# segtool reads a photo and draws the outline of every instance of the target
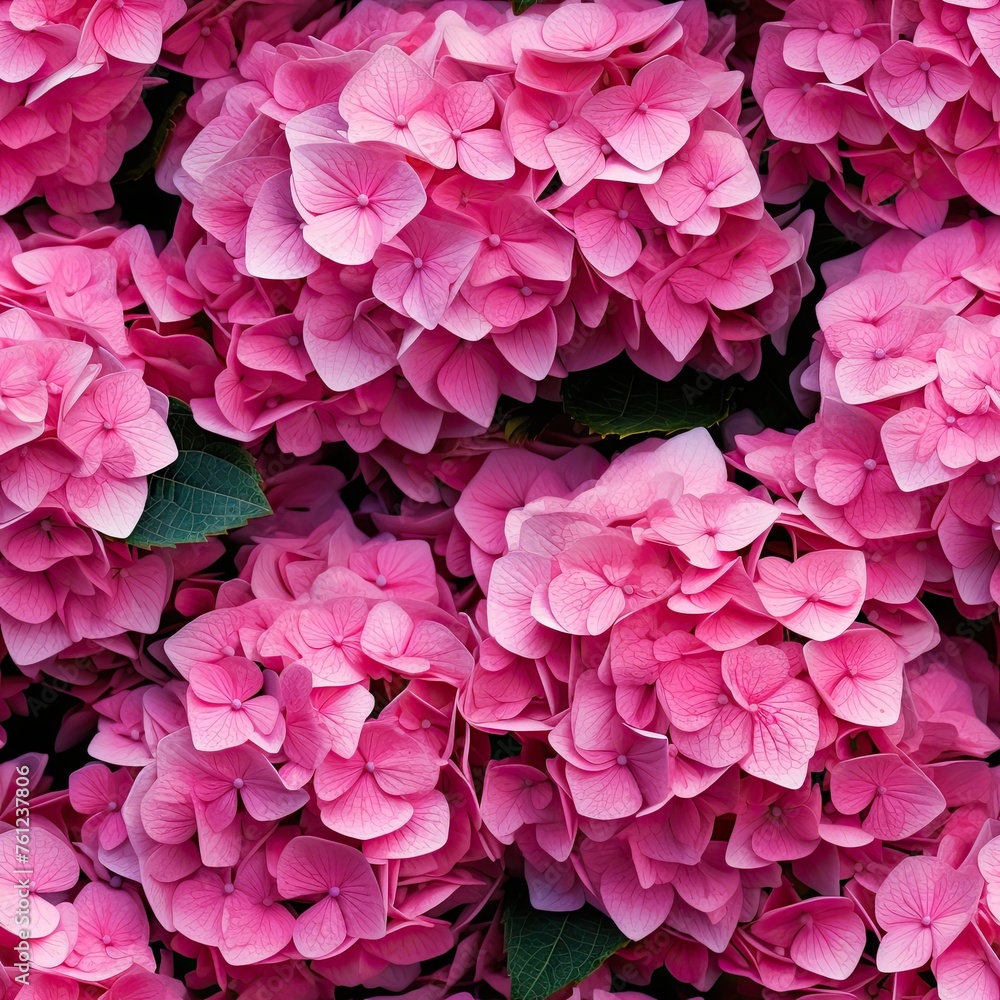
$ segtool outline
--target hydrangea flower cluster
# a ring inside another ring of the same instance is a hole
[[[124,632],[155,633],[172,581],[171,559],[162,553],[142,554],[123,543],[138,522],[147,496],[147,476],[177,458],[177,449],[166,424],[167,398],[155,384],[175,393],[180,379],[171,376],[170,354],[197,338],[178,323],[191,312],[182,287],[168,277],[170,253],[157,254],[149,235],[142,227],[125,229],[93,219],[74,222],[45,212],[29,212],[26,224],[0,221],[0,473],[0,632],[7,650],[18,665],[34,664],[72,647],[80,655],[106,646],[119,652],[135,651]],[[176,324],[178,341],[157,325]]]
[[[454,511],[486,595],[476,614],[485,636],[461,708],[472,725],[517,737],[517,752],[487,766],[481,806],[485,826],[521,861],[534,906],[561,911],[597,904],[634,943],[621,954],[641,981],[663,963],[674,977],[707,990],[722,971],[746,977],[779,994],[850,985],[898,990],[931,961],[944,997],[975,962],[996,990],[995,915],[982,916],[1000,831],[998,786],[984,758],[1000,747],[1000,684],[983,649],[968,639],[941,642],[933,621],[918,601],[886,603],[866,596],[870,578],[862,553],[824,538],[783,502],[729,483],[724,459],[703,430],[634,446],[607,464],[586,448],[552,460],[511,449],[491,454],[460,495]],[[792,539],[791,560],[782,554],[771,528],[783,528]]]
[[[262,964],[291,969],[309,959],[311,973],[339,985],[376,985],[401,990],[417,976],[420,962],[445,957],[493,892],[500,874],[497,843],[482,827],[473,777],[489,760],[489,741],[458,715],[458,702],[474,666],[475,629],[457,610],[426,543],[361,534],[336,495],[342,480],[330,469],[299,467],[285,483],[301,505],[305,479],[319,479],[327,496],[308,511],[283,511],[247,530],[239,577],[218,588],[216,606],[167,639],[162,651],[181,679],[118,692],[94,704],[101,718],[89,752],[118,770],[96,765],[75,773],[69,787],[74,808],[86,815],[82,843],[101,866],[139,884],[174,950],[226,969],[233,980],[251,982]],[[442,919],[457,909],[462,919]]]
[[[238,69],[199,88],[159,172],[161,183],[183,195],[192,218],[182,226],[190,276],[223,340],[225,364],[211,395],[193,402],[200,423],[240,440],[254,442],[274,427],[282,450],[309,455],[322,441],[345,440],[356,452],[370,452],[385,440],[423,454],[438,440],[480,432],[492,423],[500,394],[530,402],[539,382],[595,366],[625,351],[645,370],[670,379],[686,362],[719,374],[757,372],[761,338],[770,334],[780,346],[811,275],[802,262],[812,216],[776,221],[763,208],[759,179],[738,124],[741,76],[724,65],[733,23],[710,16],[701,0],[666,6],[647,0],[603,0],[590,4],[533,8],[519,17],[482,0],[464,6],[412,4],[390,9],[366,0],[320,35],[291,34],[276,46],[258,42],[238,59]]]
[[[486,0],[238,0],[0,0],[0,654],[0,716],[14,745],[0,769],[0,995],[9,1000],[326,1000],[345,991],[358,1000],[552,1000],[691,1000],[1000,1000],[1000,701],[995,614],[1000,598],[1000,223],[979,213],[1000,211],[1000,5],[990,0],[750,0],[735,17],[697,0],[593,0],[535,4]],[[867,246],[827,265],[809,358],[792,358],[794,400],[812,423],[791,433],[766,400],[778,369],[761,372],[767,336],[779,353],[814,278],[806,262],[812,210],[767,211],[800,198],[815,179],[828,187],[827,217]],[[742,393],[772,424],[751,435],[749,409],[710,432],[722,411],[699,397],[714,378],[764,375]],[[576,394],[606,371],[636,370],[623,408]],[[141,194],[157,185],[181,205],[169,234],[150,233]],[[124,152],[142,141],[147,174],[111,191]],[[167,108],[154,130],[142,96],[156,85]]]
[[[184,0],[48,0],[11,0],[0,7],[0,215],[41,194],[57,212],[84,213],[112,208],[114,201],[110,183],[126,151],[137,145],[149,129],[152,120],[140,97],[150,80],[147,74],[159,57],[163,33],[187,10]]]
[[[1000,309],[993,261],[1000,241],[1000,224],[991,219],[966,223],[922,239],[913,234],[889,233],[852,257],[831,263],[825,271],[829,289],[817,309],[820,326],[810,363],[801,373],[802,386],[821,394],[815,422],[794,436],[770,431],[756,437],[736,437],[746,470],[792,502],[812,529],[862,552],[869,566],[868,596],[890,603],[906,603],[924,588],[951,596],[974,618],[990,612],[1000,598],[1000,556],[994,536],[1000,516],[994,497],[1000,458],[1000,386],[995,347]]]
[[[75,774],[71,791],[51,791],[43,773],[45,757],[27,753],[0,765],[0,949],[6,994],[28,1000],[63,1000],[70,997],[91,1000],[190,1000],[185,986],[157,964],[151,945],[159,938],[148,918],[143,899],[136,889],[98,865],[86,844],[77,843],[80,815],[98,795],[106,812],[108,795],[126,795],[128,786],[100,781],[106,769],[94,764]],[[25,891],[23,823],[15,825],[25,799],[32,801],[31,834],[32,879]],[[116,815],[101,822],[104,840],[112,842],[117,836]],[[28,938],[22,937],[24,905],[18,906],[26,890],[31,921]],[[31,970],[26,973],[21,967],[26,945],[31,957]]]
[[[1000,141],[994,99],[1000,74],[1000,33],[994,4],[932,0],[900,6],[885,0],[792,0],[774,22],[761,26],[753,76],[753,93],[764,119],[757,146],[776,139],[767,152],[766,197],[780,203],[795,202],[813,179],[821,181],[842,204],[831,208],[831,217],[847,224],[852,217],[927,235],[942,227],[952,207],[963,213],[981,206],[992,212],[1000,211]],[[863,239],[865,227],[852,223],[851,239]]]

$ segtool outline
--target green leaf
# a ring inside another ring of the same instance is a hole
[[[537,2],[537,0],[512,0],[512,7],[514,15],[519,15],[523,13]]]
[[[563,382],[563,403],[566,414],[602,437],[613,435],[621,437],[645,433],[672,433],[700,426],[711,427],[729,414],[729,400],[733,391],[731,387],[702,373],[685,369],[671,382],[663,382],[640,370],[625,357],[600,367],[569,375]]]
[[[503,918],[508,973],[511,979],[511,1000],[544,1000],[563,987],[581,981],[601,966],[608,958],[627,944],[628,940],[608,917],[589,905],[573,911],[556,913],[532,909],[526,887],[512,883],[507,886]]]
[[[144,511],[128,542],[141,547],[173,547],[182,543],[200,541],[246,524],[250,519],[272,513],[251,456],[240,444],[205,431],[196,424],[189,408],[180,401],[171,400],[168,423],[178,448],[178,459],[169,466],[149,477],[149,493]]]
[[[240,443],[204,430],[195,420],[189,406],[181,401],[171,398],[167,423],[179,451],[201,451],[223,459],[243,469],[254,477],[259,479],[253,457]]]

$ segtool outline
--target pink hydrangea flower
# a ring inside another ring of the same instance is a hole
[[[995,5],[986,0],[985,6],[947,0],[915,6],[902,16],[888,2],[836,4],[813,0],[795,0],[774,17],[756,23],[761,38],[753,69],[753,94],[764,116],[756,136],[761,149],[769,138],[781,140],[769,148],[766,195],[781,203],[794,202],[812,177],[828,185],[830,215],[850,237],[866,243],[889,227],[926,236],[943,228],[950,217],[958,220],[976,202],[995,212],[999,203],[997,139],[992,102],[998,71]]]
[[[367,0],[337,23],[328,18],[306,32],[285,30],[266,69],[263,55],[277,39],[271,23],[231,72],[195,65],[208,78],[186,107],[160,172],[161,184],[180,193],[189,209],[177,233],[205,311],[223,332],[224,370],[193,405],[201,425],[249,444],[275,428],[281,448],[303,456],[328,441],[345,441],[356,452],[377,454],[387,446],[427,454],[438,440],[478,434],[493,423],[500,395],[531,401],[539,384],[626,353],[640,366],[657,374],[689,364],[720,374],[756,371],[765,335],[781,342],[811,277],[802,263],[812,216],[777,223],[764,209],[757,174],[738,120],[739,77],[720,58],[731,23],[686,0],[684,18],[643,1],[635,9],[600,0],[590,28],[576,30],[552,6],[521,20],[478,1],[461,11],[416,6],[390,18],[380,0]],[[203,38],[222,55],[228,35],[210,18]],[[649,326],[617,320],[622,310],[645,309]],[[578,325],[594,331],[595,351],[579,350]],[[186,21],[175,31],[178,49],[195,35]],[[557,167],[559,184],[544,198]]]
[[[870,572],[864,596],[896,603],[911,599],[926,584],[953,594],[966,609],[995,604],[1000,591],[993,579],[998,553],[992,531],[994,465],[1000,455],[1000,411],[994,398],[1000,379],[992,350],[995,280],[976,260],[977,247],[988,253],[1000,234],[992,222],[970,222],[925,238],[885,236],[830,274],[831,285],[816,311],[821,325],[812,358],[800,378],[822,397],[815,421],[794,437],[786,437],[780,486],[776,480],[778,465],[755,464],[776,445],[741,438],[737,447],[770,487],[793,499],[800,513],[823,532],[863,555]]]

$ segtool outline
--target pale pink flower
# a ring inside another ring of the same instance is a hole
[[[980,895],[980,881],[977,877],[954,869],[934,857],[905,857],[889,874],[877,892],[875,902],[875,917],[886,932],[878,948],[877,961],[880,971],[903,971],[920,968],[939,955],[954,941],[971,920]]]

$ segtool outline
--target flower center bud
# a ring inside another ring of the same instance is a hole
[[[243,702],[239,699],[233,699],[231,702],[231,707],[235,710],[240,710],[243,706]]]
[[[367,761],[364,766],[365,771],[369,773],[373,773],[375,769],[375,763],[372,761]]]
[[[331,898],[337,898],[341,891],[339,886],[333,886],[328,889],[328,896]]]
[[[237,790],[242,790],[245,784],[242,778],[236,778],[233,782],[233,787]]]
[[[619,754],[617,758],[617,763],[621,766],[625,766],[628,762],[628,757],[624,754]]]
[[[501,237],[497,233],[493,233],[488,236],[488,241],[491,247],[498,247],[501,241]]]
[[[877,466],[876,460],[870,458],[864,461],[864,468],[870,471],[874,471]]]
[[[357,196],[357,204],[361,207],[367,207],[369,203],[369,197],[365,194],[362,193]]]
[[[418,270],[422,269],[424,263],[421,257],[414,257],[412,261],[413,267]]]
[[[636,109],[639,113],[643,114],[648,111],[648,104],[645,102],[643,102],[638,105]]]
[[[395,117],[395,124],[399,127],[405,127],[407,123],[407,118],[401,114]]]

